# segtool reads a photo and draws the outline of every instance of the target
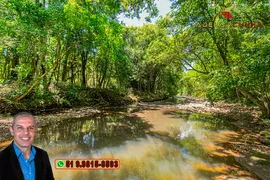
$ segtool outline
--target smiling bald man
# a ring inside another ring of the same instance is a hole
[[[37,125],[35,120],[32,114],[25,112],[21,112],[15,116],[12,122],[12,126],[10,128],[10,132],[14,139],[12,143],[5,149],[0,153],[0,180],[50,180],[54,180],[52,170],[47,152],[39,148],[32,145],[37,131]]]

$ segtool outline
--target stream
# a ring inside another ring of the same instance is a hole
[[[109,108],[103,109],[100,114],[90,115],[83,113],[80,117],[76,117],[69,118],[67,114],[64,120],[47,123],[47,125],[40,127],[36,137],[34,145],[40,147],[48,152],[56,180],[120,179],[133,180],[155,180],[174,179],[179,180],[240,179],[251,180],[260,178],[243,166],[236,160],[243,158],[241,154],[235,150],[229,145],[233,142],[242,141],[239,133],[236,127],[234,127],[219,119],[215,118],[206,121],[205,117],[201,118],[199,114],[177,109],[174,105],[155,106],[149,103],[140,107],[136,106],[121,108]],[[118,169],[108,169],[104,170],[98,169],[67,169],[55,168],[55,160],[64,159],[74,160],[74,167],[76,158],[87,159],[109,159],[113,158],[119,160],[119,165]]]

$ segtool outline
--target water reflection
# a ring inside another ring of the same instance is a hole
[[[88,145],[89,147],[94,148],[95,139],[94,135],[90,134],[92,133],[90,131],[89,133],[84,135],[83,138],[83,143]]]
[[[80,149],[86,151],[90,148],[99,149],[105,147],[115,146],[119,146],[127,140],[143,137],[145,136],[145,131],[149,129],[152,126],[146,122],[141,120],[135,116],[126,117],[122,114],[115,113],[114,115],[102,115],[94,117],[84,118],[70,119],[43,127],[39,131],[36,137],[36,142],[42,142],[41,146],[45,145],[45,144],[50,146],[50,148],[55,147],[63,148],[62,147],[63,144],[71,147],[75,145]]]
[[[192,126],[188,121],[186,125],[185,123],[185,125],[180,127],[180,132],[177,136],[177,138],[183,139],[188,137],[192,135],[194,130]]]
[[[107,111],[106,113],[91,117],[86,117],[67,119],[40,128],[36,138],[35,144],[47,150],[51,159],[51,164],[57,158],[74,158],[78,157],[83,158],[115,158],[120,159],[120,170],[95,170],[83,171],[75,170],[71,171],[65,170],[54,170],[55,178],[61,180],[69,180],[78,179],[82,180],[95,179],[110,179],[141,180],[145,179],[158,180],[171,179],[192,180],[223,179],[256,179],[252,174],[235,161],[235,157],[242,157],[239,153],[234,151],[227,146],[228,142],[232,142],[240,136],[238,133],[226,129],[226,123],[213,118],[208,121],[208,117],[199,115],[182,112],[178,113],[174,110],[160,109],[139,111],[135,113],[113,112]],[[202,122],[198,121],[202,117]]]

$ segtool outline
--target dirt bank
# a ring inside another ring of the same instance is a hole
[[[178,102],[165,102],[163,101],[151,103],[140,103],[132,109],[140,109],[157,108],[161,107],[170,109],[171,108],[178,109],[180,113],[183,109],[185,112],[206,114],[221,119],[234,125],[238,128],[237,130],[241,138],[235,142],[231,142],[229,145],[232,149],[240,153],[245,158],[235,158],[238,162],[262,179],[267,179],[270,175],[270,171],[268,171],[270,167],[270,147],[269,132],[270,126],[269,122],[260,119],[259,112],[257,107],[249,107],[236,104],[216,103],[213,105],[203,100],[186,97],[179,98],[182,99]],[[70,118],[86,117],[100,113],[102,113],[102,109],[95,109],[91,107],[84,107],[82,108],[71,108],[48,114],[39,114],[35,116],[38,122],[39,126],[44,126],[57,121],[63,121]],[[8,128],[10,125],[12,120],[12,116],[0,116],[0,143],[11,138]]]

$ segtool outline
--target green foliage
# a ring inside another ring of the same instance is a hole
[[[130,80],[133,75],[133,63],[127,54],[123,38],[123,31],[125,27],[119,23],[116,17],[121,13],[130,17],[137,17],[142,10],[146,10],[150,16],[157,16],[157,8],[152,0],[134,1],[82,1],[78,0],[60,1],[53,1],[43,2],[36,1],[10,0],[12,1],[1,0],[0,32],[3,37],[1,40],[0,52],[0,81],[5,83],[9,82],[15,85],[16,91],[10,91],[8,98],[13,100],[19,97],[24,97],[25,99],[22,103],[31,101],[38,106],[43,104],[51,99],[53,104],[71,105],[75,102],[81,101],[84,104],[91,104],[92,98],[87,98],[82,89],[87,87],[100,88],[109,88],[117,92],[126,92],[130,84]],[[115,100],[109,99],[111,94],[100,92],[102,96],[98,93],[92,96],[100,102],[93,102],[101,104],[108,105],[107,101],[117,101],[121,104],[119,96]],[[54,84],[65,83],[68,90],[62,92],[62,96],[54,92],[49,87]],[[173,92],[176,88],[171,86],[168,91]],[[157,41],[155,46],[163,48]],[[173,74],[169,74],[170,78],[173,79]],[[144,65],[151,64],[149,59],[149,63]]]
[[[60,104],[64,106],[71,106],[69,105],[76,106],[84,106],[88,105],[101,106],[118,106],[126,104],[131,102],[127,99],[124,99],[122,95],[116,92],[106,89],[98,89],[88,88],[77,86],[72,86],[68,87],[64,86],[60,86],[60,91],[58,95],[60,98]]]
[[[217,130],[224,129],[226,128],[224,120],[218,118],[213,116],[214,115],[208,114],[196,113],[192,113],[189,117],[188,119],[191,121],[195,121],[197,125],[204,127],[206,129]]]
[[[212,78],[208,75],[200,74],[194,71],[188,71],[184,73],[182,78],[181,81],[181,94],[189,96],[191,96],[205,98],[207,94],[206,93],[208,89],[209,79]]]
[[[264,119],[263,122],[266,123],[270,123],[270,119]]]
[[[133,75],[131,78],[131,84],[132,88],[141,93],[164,94],[165,98],[167,96],[174,95],[178,93],[179,82],[181,75],[182,70],[179,62],[174,61],[173,57],[170,54],[170,48],[172,44],[171,38],[166,34],[166,29],[159,27],[155,25],[145,25],[141,27],[128,27],[126,31],[125,37],[126,47],[126,51],[133,64]]]
[[[218,124],[222,124],[223,122],[223,120],[218,118],[213,117],[211,114],[194,113],[193,113],[189,116],[189,120],[197,121],[210,122]]]
[[[196,138],[192,136],[190,136],[190,137],[182,139],[176,139],[181,146],[186,149],[187,149],[187,151],[191,154],[196,157],[205,158],[210,158],[206,156],[208,155],[207,154],[204,150],[202,146],[198,143]]]
[[[173,18],[172,23],[167,23],[174,37],[174,48],[173,53],[183,62],[183,67],[189,71],[194,71],[197,73],[196,80],[191,81],[191,78],[187,78],[190,72],[185,75],[182,92],[193,95],[198,95],[196,89],[202,89],[207,91],[206,95],[208,99],[213,100],[222,98],[233,101],[238,101],[247,99],[257,105],[261,110],[264,117],[270,117],[270,100],[270,91],[269,75],[270,71],[269,56],[269,21],[265,13],[269,10],[269,6],[262,2],[256,1],[233,1],[214,1],[207,0],[199,1],[184,1],[180,0],[173,3],[173,11],[170,13]],[[230,12],[233,17],[229,20],[222,16],[221,12]],[[265,16],[258,17],[264,13]]]
[[[235,91],[236,83],[234,79],[232,78],[231,73],[229,68],[226,68],[213,72],[213,78],[211,79],[207,93],[207,97],[212,100],[218,99],[222,99],[224,98],[228,99],[230,97],[234,97],[235,99]]]
[[[62,98],[64,104],[73,104],[70,102],[87,99],[79,89],[87,88],[110,89],[119,93],[126,92],[131,88],[147,100],[167,97],[178,93],[200,97],[206,97],[211,100],[223,98],[235,101],[243,100],[258,105],[262,112],[264,118],[269,118],[270,94],[269,25],[269,7],[265,1],[216,1],[214,5],[211,0],[195,1],[173,1],[173,9],[169,16],[159,20],[156,25],[145,25],[141,27],[125,27],[118,22],[117,16],[121,13],[129,17],[138,17],[141,11],[146,10],[152,18],[157,15],[157,8],[152,0],[99,1],[95,0],[89,1],[72,0],[66,1],[49,1],[45,4],[34,1],[12,0],[0,0],[2,6],[0,10],[0,32],[1,36],[0,55],[0,82],[10,82],[20,89],[11,93],[9,98],[13,99],[24,94],[29,90],[33,91],[24,98],[35,100],[38,105],[43,103],[42,98],[49,101],[55,94],[49,91],[50,84],[65,83],[70,89],[65,92]],[[263,27],[232,27],[233,23],[241,23],[243,22],[261,23]],[[233,17],[229,21],[218,12],[230,11]],[[34,88],[30,89],[35,81]],[[106,105],[106,100],[101,100]]]

